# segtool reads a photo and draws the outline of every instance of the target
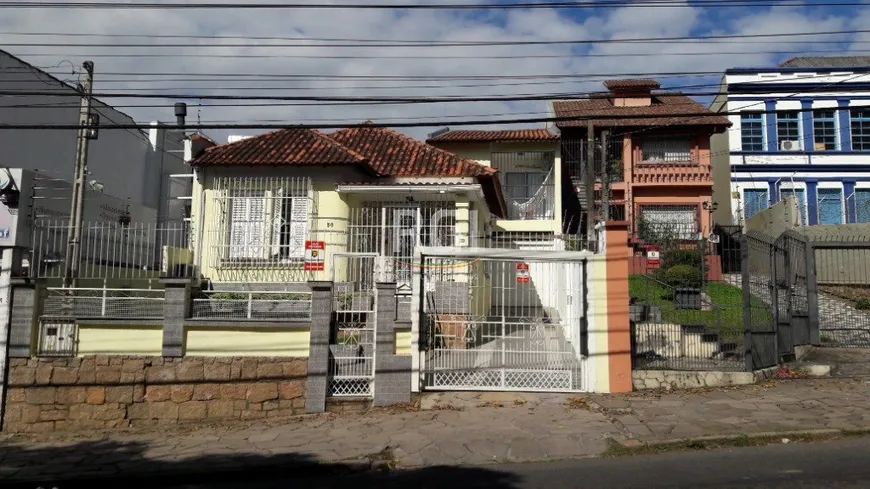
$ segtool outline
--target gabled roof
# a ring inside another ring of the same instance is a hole
[[[490,142],[553,142],[561,140],[559,133],[553,133],[546,129],[518,129],[516,130],[456,130],[448,131],[427,139],[427,143],[431,144],[436,143],[448,143],[459,142],[463,143]]]
[[[337,143],[325,135],[307,128],[289,128],[245,139],[232,143],[209,148],[200,156],[192,160],[190,164],[195,166],[218,165],[332,165],[365,164],[367,158]]]
[[[699,103],[684,95],[675,93],[654,93],[652,95],[652,104],[648,106],[614,106],[612,99],[606,94],[597,94],[591,99],[554,101],[553,108],[557,118],[575,118],[579,120],[556,121],[557,127],[585,127],[590,120],[595,126],[605,127],[670,126],[719,126],[726,127],[731,124],[725,116],[718,116]]]
[[[778,65],[783,68],[846,68],[870,67],[870,56],[813,56],[809,57],[793,57]]]
[[[377,127],[369,124],[342,130],[329,134],[328,137],[345,147],[365,156],[368,164],[378,175],[396,177],[437,177],[441,176],[474,177],[486,176],[496,174],[495,170],[471,160],[460,157],[454,154],[416,140],[387,128]]]

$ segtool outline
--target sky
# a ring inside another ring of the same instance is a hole
[[[169,94],[373,96],[444,96],[549,95],[560,98],[602,89],[601,81],[627,73],[720,73],[730,67],[771,67],[796,55],[870,54],[870,33],[803,37],[655,43],[610,43],[431,47],[368,47],[362,40],[465,42],[470,41],[559,41],[812,32],[870,29],[870,2],[860,6],[824,6],[832,0],[769,0],[767,4],[786,1],[794,6],[704,7],[709,0],[673,0],[679,6],[654,7],[628,2],[618,8],[469,10],[237,9],[182,10],[172,9],[0,9],[0,48],[67,81],[77,81],[82,60],[95,61],[95,93],[132,92]],[[290,102],[229,102],[249,106],[215,106],[218,102],[189,98],[189,121],[208,123],[331,123],[440,121],[509,118],[547,117],[546,101],[445,103],[439,104],[342,105]],[[172,104],[179,100],[99,98],[140,120],[174,121]],[[680,88],[689,93],[715,91],[721,75],[658,76],[663,86]],[[229,134],[257,134],[265,130],[206,130],[220,142]],[[400,129],[421,139],[438,127]],[[322,39],[352,39],[341,47],[325,47]],[[351,0],[318,0],[322,3],[347,3]],[[405,0],[401,3],[425,4],[433,1]],[[302,41],[270,40],[264,38],[298,38]],[[200,36],[193,38],[170,38],[153,36]],[[467,4],[494,0],[461,0]],[[403,80],[376,78],[386,76],[407,78]],[[122,44],[145,44],[133,48]]]

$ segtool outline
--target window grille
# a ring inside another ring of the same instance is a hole
[[[691,161],[691,141],[686,138],[647,138],[642,140],[641,144],[642,156],[642,161],[653,163],[685,163]]]

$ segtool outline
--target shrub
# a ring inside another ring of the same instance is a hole
[[[697,249],[689,249],[674,248],[663,251],[661,256],[663,267],[667,269],[675,266],[682,265],[688,266],[700,270],[703,259],[703,254]]]
[[[700,288],[702,284],[702,279],[700,269],[689,265],[680,264],[672,266],[665,271],[664,276],[664,280],[667,285],[676,288]]]
[[[860,299],[855,302],[855,308],[859,310],[870,310],[870,299]]]

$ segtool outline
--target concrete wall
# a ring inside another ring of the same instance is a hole
[[[4,430],[15,432],[43,432],[113,428],[212,421],[219,422],[285,417],[304,413],[307,376],[307,360],[296,358],[189,357],[178,359],[149,356],[129,356],[121,357],[90,356],[82,358],[11,359]]]
[[[199,356],[234,357],[288,357],[305,358],[309,357],[310,333],[310,328],[247,328],[242,326],[235,328],[224,328],[210,327],[205,326],[186,326],[185,331],[185,355]]]
[[[795,197],[788,197],[784,200],[779,202],[746,220],[744,227],[746,231],[755,230],[766,234],[773,237],[777,237],[787,230],[793,230],[799,227],[800,223],[799,211]]]
[[[735,224],[732,210],[730,156],[730,134],[733,128],[725,132],[712,135],[710,139],[710,145],[711,155],[710,159],[713,175],[713,184],[712,199],[719,205],[713,215],[714,220],[717,224],[728,225]],[[714,112],[724,111],[727,105],[727,85],[724,78],[719,88],[719,95],[711,102],[710,110]]]
[[[121,324],[115,325],[99,325],[79,324],[77,352],[78,356],[109,355],[136,355],[157,356],[161,355],[162,348],[163,330],[161,325],[145,326],[134,326]]]

